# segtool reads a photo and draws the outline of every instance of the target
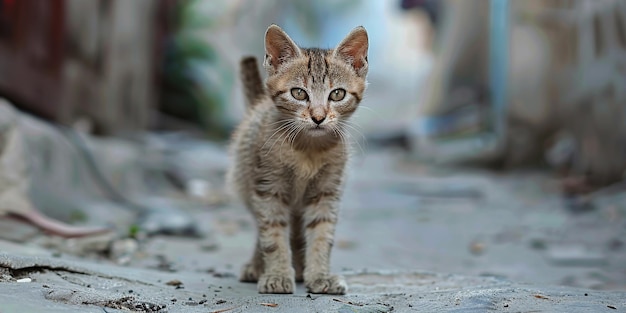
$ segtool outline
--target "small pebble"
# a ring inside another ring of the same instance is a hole
[[[127,264],[131,260],[133,255],[138,251],[139,247],[138,243],[135,239],[128,238],[124,239],[118,240],[112,243],[109,249],[109,257],[113,260],[120,264]]]
[[[535,249],[536,250],[545,250],[547,247],[547,245],[544,239],[537,239],[539,238],[531,240],[530,244],[531,248]]]
[[[479,255],[483,254],[486,248],[485,244],[480,242],[472,242],[470,245],[469,249],[471,253],[475,255]]]
[[[615,251],[621,249],[624,245],[624,243],[619,239],[615,238],[610,241],[609,241],[608,245],[610,250]]]
[[[176,280],[173,280],[166,282],[166,285],[175,286],[179,286],[183,284],[180,280],[174,279]]]
[[[351,250],[356,248],[357,246],[356,242],[348,240],[338,240],[336,244],[337,248],[345,250]]]
[[[201,244],[200,247],[203,251],[209,251],[207,252],[214,251],[215,251],[219,249],[219,246],[217,242],[212,241],[208,241]]]
[[[32,279],[30,278],[21,278],[23,279],[19,279],[15,282],[22,283],[27,283],[32,282]]]

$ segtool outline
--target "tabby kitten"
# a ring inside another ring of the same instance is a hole
[[[364,27],[356,27],[335,49],[299,48],[279,26],[271,25],[265,33],[265,55],[264,66],[268,74],[264,89],[254,57],[242,60],[242,78],[248,106],[247,113],[234,135],[231,148],[236,160],[229,172],[229,181],[256,219],[258,232],[256,247],[250,262],[244,266],[240,280],[246,282],[258,282],[259,293],[294,293],[295,280],[304,282],[309,293],[345,294],[347,286],[343,278],[329,273],[329,261],[337,218],[345,167],[348,156],[348,148],[344,138],[346,121],[356,110],[366,88],[368,37]]]

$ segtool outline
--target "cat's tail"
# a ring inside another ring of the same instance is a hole
[[[258,66],[256,58],[253,56],[243,57],[240,63],[240,78],[242,82],[244,94],[246,99],[247,107],[249,108],[253,106],[259,98],[265,95],[265,90],[261,76]]]

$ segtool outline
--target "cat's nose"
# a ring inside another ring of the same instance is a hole
[[[320,118],[313,116],[311,116],[312,121],[318,125],[319,125],[325,120],[325,116],[324,116]]]

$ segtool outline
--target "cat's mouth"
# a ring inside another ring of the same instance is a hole
[[[312,127],[311,127],[308,132],[308,134],[314,137],[322,136],[328,133],[328,131],[327,127],[317,125]]]

